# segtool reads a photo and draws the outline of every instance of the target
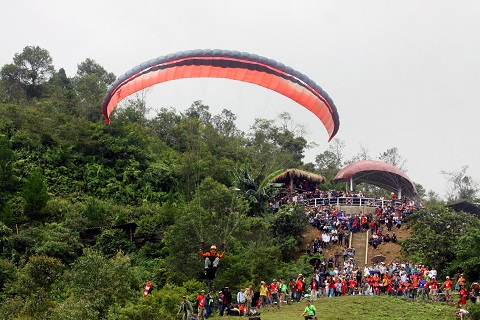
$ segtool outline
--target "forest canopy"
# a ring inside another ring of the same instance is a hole
[[[255,119],[247,133],[237,129],[235,113],[226,109],[216,115],[201,101],[194,101],[188,109],[181,110],[160,106],[147,108],[144,95],[136,95],[123,102],[111,116],[112,125],[105,124],[100,107],[108,86],[117,78],[92,59],[79,62],[76,74],[69,77],[62,68],[56,69],[47,50],[36,46],[27,46],[0,69],[0,317],[5,319],[24,318],[53,319],[131,319],[142,316],[153,319],[166,319],[174,314],[181,297],[207,288],[202,280],[203,262],[198,253],[202,242],[219,246],[223,243],[228,254],[223,258],[214,285],[235,287],[281,276],[293,276],[311,271],[307,257],[293,258],[309,225],[302,206],[283,207],[274,215],[267,209],[274,192],[270,179],[286,168],[296,168],[325,176],[327,181],[321,188],[338,188],[331,181],[338,169],[348,161],[342,155],[342,141],[334,139],[328,151],[318,156],[315,163],[304,163],[305,152],[310,145],[290,114],[281,114],[275,119]],[[447,261],[441,260],[442,266],[451,271],[466,268],[478,276],[478,261],[469,258],[463,265],[458,260],[477,253],[471,244],[479,242],[469,218],[462,218],[463,232],[449,242],[458,251],[444,250]],[[435,208],[438,215],[420,214],[441,221],[452,219],[451,214]],[[151,299],[142,299],[146,281],[152,282],[154,290]],[[423,246],[435,246],[437,242],[420,232],[418,236]],[[415,242],[409,242],[405,252],[415,255]],[[477,196],[473,181],[470,190],[462,190],[462,194]],[[398,159],[398,150],[391,149],[386,154]],[[423,224],[413,224],[413,228],[427,230]],[[426,252],[421,259],[433,259]],[[369,189],[377,195],[383,190]]]

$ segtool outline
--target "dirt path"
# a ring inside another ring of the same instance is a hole
[[[365,264],[366,244],[367,239],[367,235],[366,232],[358,232],[352,234],[352,239],[351,246],[356,249],[355,250],[355,264],[361,268],[363,268]]]
[[[402,257],[401,252],[401,245],[397,243],[383,243],[375,249],[370,246],[368,249],[367,262],[369,263],[375,255],[381,255],[385,257],[385,261],[389,263],[394,260],[401,261]],[[362,268],[365,264],[366,233],[364,232],[353,234],[352,241],[352,245],[356,250],[356,255],[355,262]],[[294,255],[294,261],[297,261],[300,256],[306,254],[305,249],[307,243],[312,243],[313,239],[320,235],[320,231],[311,226],[303,236],[304,240],[300,250]],[[410,235],[410,231],[403,228],[399,229],[395,228],[390,233],[391,236],[394,231],[399,241],[405,240]],[[340,246],[332,246],[324,251],[323,255],[325,260],[332,254],[332,257],[337,249],[342,253],[344,249]]]
[[[370,245],[368,252],[368,261],[371,261],[372,258],[377,255],[381,255],[386,257],[386,263],[389,263],[395,260],[398,262],[402,261],[401,245],[397,243],[383,243],[376,248],[378,249],[374,249]],[[388,233],[391,235],[394,233],[396,234],[397,238],[400,242],[404,240],[410,236],[410,230],[393,228],[391,232]]]

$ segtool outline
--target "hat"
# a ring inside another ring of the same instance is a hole
[[[205,293],[205,290],[204,290],[199,291]]]
[[[446,276],[446,279],[450,279],[450,277],[448,276]]]
[[[211,249],[215,249],[216,251],[217,247],[214,245],[213,245],[209,248]]]
[[[223,293],[221,292],[223,291],[219,291],[219,294]]]
[[[186,299],[188,297],[184,296],[182,298]]]

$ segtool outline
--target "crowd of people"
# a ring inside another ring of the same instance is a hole
[[[296,278],[284,279],[274,279],[270,282],[262,281],[256,286],[251,284],[246,288],[239,288],[235,299],[228,287],[223,288],[218,294],[201,292],[197,299],[197,319],[208,319],[216,306],[220,315],[257,315],[272,308],[281,308],[285,304],[289,304],[305,300],[307,305],[302,316],[306,319],[313,319],[317,317],[314,306],[309,302],[314,302],[321,298],[355,295],[371,296],[378,295],[399,296],[411,300],[429,300],[435,302],[446,301],[457,302],[459,308],[458,315],[464,315],[467,301],[477,302],[480,298],[480,285],[475,281],[468,289],[463,274],[459,274],[452,278],[448,276],[442,279],[438,279],[436,270],[425,265],[415,264],[411,261],[398,262],[394,260],[389,263],[379,262],[361,267],[355,263],[355,248],[351,247],[351,234],[362,231],[369,231],[370,236],[368,240],[369,245],[376,249],[381,243],[396,242],[395,228],[400,229],[404,218],[419,207],[408,199],[400,201],[394,198],[383,206],[377,206],[372,213],[349,214],[327,203],[319,205],[307,205],[305,211],[311,225],[319,229],[319,235],[306,246],[306,253],[315,261],[312,274],[305,276],[299,273]],[[338,191],[325,191],[313,190],[300,194],[279,196],[270,206],[271,210],[276,210],[280,205],[303,201],[308,204],[309,199],[317,198],[330,199],[341,197],[362,198],[363,194]],[[334,253],[323,259],[326,250]],[[187,308],[182,304],[179,313]]]
[[[283,189],[283,191],[279,191],[273,200],[269,204],[269,208],[271,212],[276,212],[282,205],[286,205],[298,202],[301,202],[308,207],[327,206],[336,206],[340,205],[347,206],[360,206],[379,207],[383,208],[388,206],[397,208],[402,206],[402,209],[411,211],[420,209],[423,205],[411,198],[405,197],[398,199],[394,193],[391,193],[391,196],[387,198],[383,196],[366,197],[362,191],[354,191],[332,190],[325,191],[317,189],[306,191],[298,188],[296,192],[292,193],[287,189]]]
[[[226,286],[216,296],[212,290],[207,294],[202,290],[196,300],[197,304],[197,319],[208,319],[216,306],[221,316],[228,315],[237,316],[248,315],[253,316],[265,311],[269,311],[273,308],[281,308],[285,304],[295,303],[304,300],[314,302],[322,298],[331,298],[339,296],[352,296],[359,295],[368,296],[383,295],[403,297],[409,300],[420,300],[436,302],[456,302],[460,310],[465,308],[468,298],[475,304],[480,298],[480,286],[476,281],[467,288],[464,274],[459,274],[452,279],[448,276],[442,279],[438,279],[436,269],[423,265],[418,265],[405,261],[399,263],[394,260],[387,264],[383,262],[367,265],[362,270],[354,263],[354,249],[350,255],[346,255],[339,267],[330,267],[326,260],[314,265],[312,274],[306,277],[302,274],[289,280],[281,279],[274,279],[269,283],[262,281],[255,288],[252,284],[245,288],[239,288],[235,295]],[[179,314],[184,314],[188,320],[193,313],[193,309],[185,296],[179,310]],[[306,307],[304,316],[311,316]],[[313,304],[308,303],[307,307]]]

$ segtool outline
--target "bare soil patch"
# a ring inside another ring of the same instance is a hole
[[[401,245],[397,243],[383,243],[375,249],[369,245],[368,252],[368,261],[370,261],[374,256],[379,255],[385,256],[386,263],[389,263],[395,260],[399,262],[402,260],[401,249]],[[295,253],[294,260],[297,261],[300,256],[306,254],[305,250],[307,243],[312,243],[313,239],[320,235],[320,231],[314,227],[310,227],[307,231],[303,236],[303,242],[302,246],[299,251]],[[395,232],[398,240],[402,241],[409,237],[411,232],[403,227],[399,229],[394,228],[388,233],[391,235]],[[337,249],[341,252],[343,252],[343,247],[333,245],[328,249],[324,250],[323,255],[326,259],[331,255],[333,256]],[[357,254],[365,254],[361,253],[357,252]]]
[[[387,264],[393,262],[391,261],[395,260],[399,263],[402,259],[401,250],[401,245],[397,243],[388,243],[384,243],[379,246],[375,249],[369,245],[368,252],[368,261],[371,261],[372,258],[377,255],[381,255],[386,257],[385,261]],[[389,233],[391,236],[394,232],[396,235],[398,240],[400,241],[404,240],[410,236],[410,231],[402,227],[401,229],[393,228]]]

